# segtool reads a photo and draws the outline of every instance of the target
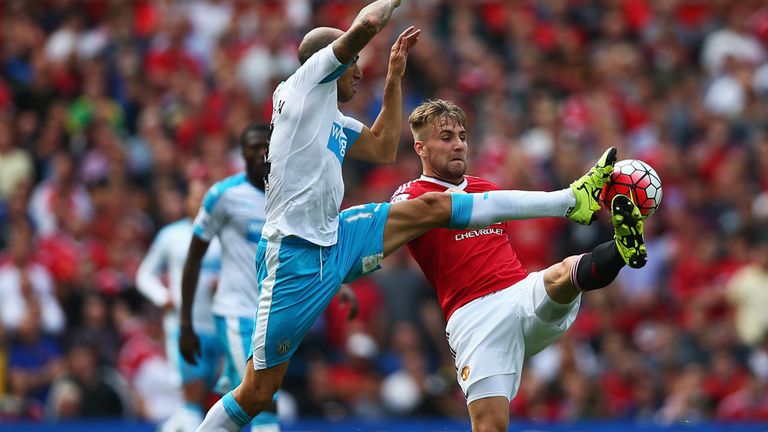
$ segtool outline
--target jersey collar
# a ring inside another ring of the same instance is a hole
[[[459,185],[454,185],[454,184],[443,181],[430,176],[422,175],[419,180],[431,182],[445,187],[448,189],[457,189],[464,190],[468,183],[465,176],[463,180]]]

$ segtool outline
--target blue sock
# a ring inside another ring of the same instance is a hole
[[[473,195],[467,194],[461,194],[455,193],[450,195],[452,200],[451,205],[452,209],[449,223],[449,227],[453,229],[460,229],[467,228],[470,224],[474,202],[474,198]]]
[[[239,426],[242,427],[249,423],[251,421],[251,417],[247,414],[237,402],[234,398],[231,391],[225,395],[222,399],[223,406],[226,413],[231,420]]]

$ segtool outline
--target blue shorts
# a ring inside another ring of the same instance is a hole
[[[174,355],[182,383],[185,384],[192,381],[203,380],[209,388],[213,385],[218,377],[220,369],[220,361],[223,353],[223,349],[216,335],[202,332],[198,333],[201,354],[197,359],[197,364],[191,364],[186,362],[181,354],[179,347],[179,330],[177,329],[173,335]]]
[[[288,237],[275,241],[261,240],[256,253],[256,262],[259,285],[259,301],[252,347],[254,369],[265,369],[289,360],[306,333],[337,292],[342,282],[349,282],[378,269],[383,255],[383,245],[384,229],[390,206],[389,202],[352,207],[340,213],[337,244],[327,247],[321,247],[296,237]]]
[[[214,315],[217,336],[223,345],[225,356],[224,369],[222,373],[231,390],[239,385],[245,373],[246,362],[250,356],[250,343],[252,339],[254,324],[253,318]],[[251,426],[257,426],[278,424],[277,414],[270,411],[263,411],[250,422]],[[278,399],[275,393],[274,400]]]
[[[225,359],[224,370],[222,373],[226,378],[229,384],[230,388],[234,388],[241,382],[245,372],[245,365],[250,353],[250,343],[252,339],[254,324],[254,320],[250,318],[231,316],[227,317],[214,315],[217,337],[223,346]]]

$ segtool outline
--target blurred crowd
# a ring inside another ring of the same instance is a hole
[[[506,188],[552,190],[568,187],[608,145],[618,146],[620,159],[641,158],[659,171],[665,191],[661,209],[646,222],[649,262],[642,270],[625,269],[612,287],[585,295],[578,321],[563,339],[526,363],[521,390],[510,406],[512,418],[562,420],[606,418],[666,423],[705,420],[768,420],[768,3],[756,0],[405,0],[388,27],[360,56],[365,77],[357,97],[342,110],[370,124],[378,112],[390,45],[405,26],[414,25],[425,31],[410,57],[404,86],[406,114],[423,99],[439,97],[457,102],[469,113],[470,171]],[[165,359],[160,312],[135,290],[135,271],[157,229],[184,216],[183,199],[190,178],[214,182],[241,169],[236,138],[248,122],[269,122],[272,88],[297,68],[296,45],[305,31],[318,25],[346,28],[365,2],[354,0],[39,0],[0,0],[0,419],[45,419],[122,416],[160,421],[182,401]],[[348,323],[345,309],[334,302],[309,334],[288,372],[281,404],[282,415],[342,419],[348,417],[436,416],[467,418],[435,295],[405,252],[386,259],[382,271],[353,285],[360,303],[360,316]],[[515,222],[512,243],[528,270],[538,270],[568,255],[587,251],[613,234],[606,216],[587,228],[551,219]],[[404,128],[397,164],[382,167],[346,162],[346,205],[386,200],[398,185],[421,174],[409,130]]]

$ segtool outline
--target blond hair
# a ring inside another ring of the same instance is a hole
[[[415,139],[420,140],[419,136],[426,126],[433,124],[439,120],[450,121],[466,128],[466,115],[463,109],[452,102],[440,99],[435,99],[423,102],[413,110],[409,117],[409,121],[410,127]]]

